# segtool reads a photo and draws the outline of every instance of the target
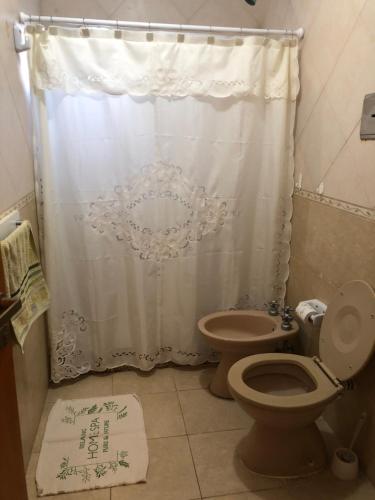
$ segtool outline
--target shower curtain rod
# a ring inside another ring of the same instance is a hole
[[[197,32],[210,34],[214,33],[230,35],[249,35],[272,36],[294,36],[301,40],[304,35],[304,28],[299,28],[295,30],[283,29],[267,29],[245,28],[210,26],[199,25],[179,24],[171,24],[147,22],[138,22],[111,20],[106,20],[83,18],[76,18],[39,15],[29,15],[21,12],[19,16],[20,24],[33,23],[62,24],[85,26],[100,26],[118,28],[126,28],[142,30],[157,30],[172,31]]]

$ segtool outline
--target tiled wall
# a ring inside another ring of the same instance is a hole
[[[375,2],[371,0],[260,0],[267,8],[262,22],[269,27],[284,26],[289,28],[303,26],[307,32],[301,48],[301,91],[297,114],[296,133],[296,182],[302,175],[302,189],[314,192],[321,186],[324,195],[362,206],[375,208],[374,171],[375,141],[363,142],[359,141],[359,129],[364,95],[375,91],[375,73],[372,62],[375,49],[374,25],[375,21]]]
[[[328,303],[340,286],[347,281],[354,279],[365,279],[375,288],[375,142],[360,142],[359,127],[364,94],[375,92],[375,70],[373,61],[375,50],[375,1],[368,0],[258,0],[264,2],[265,10],[262,24],[271,27],[281,26],[292,27],[303,26],[307,32],[301,48],[301,91],[297,111],[296,136],[296,182],[302,176],[302,191],[295,195],[292,234],[292,253],[287,299],[295,306],[300,300],[316,297]],[[348,445],[356,421],[363,409],[369,413],[368,423],[361,436],[357,450],[371,480],[375,483],[375,391],[375,356],[369,365],[355,380],[357,389],[345,393],[343,397],[327,408],[326,417],[343,440],[343,444]],[[302,338],[307,354],[318,353],[319,332],[305,327]],[[317,196],[316,191],[323,182],[323,196]]]
[[[38,0],[1,0],[0,5],[0,216],[21,200],[21,217],[32,221],[35,235],[37,233],[35,203],[33,194],[34,186],[33,176],[31,120],[28,97],[25,88],[26,77],[24,68],[14,50],[12,26],[20,10],[38,12]],[[48,372],[44,318],[40,318],[33,327],[26,341],[24,355],[17,346],[14,350],[14,358],[18,403],[20,415],[21,433],[25,466],[27,465],[46,395],[48,380]]]
[[[185,23],[215,25],[256,27],[259,19],[255,16],[256,11],[250,7],[242,0],[122,0],[41,0],[42,13],[46,15],[57,15],[83,17],[89,17],[101,19],[114,19],[134,21],[143,21],[173,23],[181,24]],[[263,12],[259,9],[259,17]]]

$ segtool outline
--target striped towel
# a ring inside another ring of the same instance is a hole
[[[0,242],[4,287],[7,298],[16,299],[21,299],[22,308],[12,317],[11,321],[16,338],[22,349],[27,335],[33,322],[43,313],[49,308],[49,293],[47,285],[44,279],[31,228],[30,222],[24,221],[21,225],[14,230],[9,236]]]

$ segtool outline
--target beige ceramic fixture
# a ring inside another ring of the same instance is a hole
[[[228,311],[218,312],[205,316],[198,323],[198,327],[212,348],[221,353],[221,359],[210,386],[211,393],[224,398],[232,398],[227,385],[228,370],[236,361],[249,355],[267,352],[273,352],[278,345],[298,334],[298,326],[295,321],[291,321],[291,329],[287,331],[281,330],[281,316],[270,316],[267,312],[252,310],[239,311]]]
[[[342,383],[356,375],[367,363],[372,354],[375,343],[375,293],[365,281],[353,281],[344,285],[329,304],[322,325],[319,343],[320,359],[288,354],[261,354],[245,358],[232,365],[228,375],[228,385],[233,396],[241,406],[255,421],[240,453],[244,463],[251,471],[264,475],[276,477],[300,477],[314,473],[325,467],[327,460],[325,445],[315,422],[327,405],[343,391]]]

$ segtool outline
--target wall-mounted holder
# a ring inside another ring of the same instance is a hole
[[[30,49],[31,47],[30,39],[26,33],[26,25],[22,23],[19,22],[15,22],[13,26],[14,42],[15,46],[15,50],[19,53]]]
[[[367,94],[364,99],[362,114],[360,133],[361,140],[375,140],[375,93]]]
[[[309,322],[315,327],[320,327],[324,317],[327,309],[327,305],[317,299],[311,299],[299,303],[296,309],[296,313],[299,318],[304,322]]]

